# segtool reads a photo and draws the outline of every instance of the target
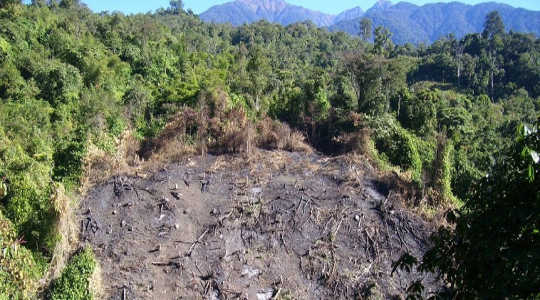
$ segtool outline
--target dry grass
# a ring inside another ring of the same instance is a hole
[[[89,188],[96,184],[102,183],[108,178],[115,175],[122,174],[135,175],[141,167],[142,163],[137,152],[140,148],[140,142],[136,139],[131,130],[127,130],[116,142],[116,147],[117,151],[113,154],[107,152],[90,143],[88,149],[88,153],[83,163],[84,167],[84,174],[81,180],[81,186],[79,190],[80,194],[84,195]]]
[[[54,192],[51,199],[56,213],[56,221],[54,229],[59,236],[59,239],[53,252],[51,262],[47,273],[40,282],[40,286],[47,287],[51,281],[59,277],[62,271],[66,265],[69,259],[75,250],[78,243],[78,229],[74,211],[73,202],[66,194],[64,187],[60,184],[56,184]]]
[[[103,282],[101,266],[97,260],[96,263],[94,271],[91,277],[90,278],[89,287],[90,291],[95,299],[104,299],[105,297],[105,292],[103,288]]]
[[[312,148],[306,144],[305,138],[301,133],[291,130],[289,126],[283,123],[266,118],[256,122],[250,120],[242,107],[229,107],[227,103],[230,103],[227,94],[219,90],[212,93],[203,94],[199,100],[200,106],[197,110],[186,107],[176,114],[165,127],[160,135],[143,143],[138,153],[146,162],[152,162],[152,165],[161,165],[182,160],[187,156],[198,154],[203,155],[209,153],[218,155],[223,154],[245,154],[247,160],[257,152],[257,148],[269,150],[281,150],[299,152],[313,152]]]
[[[291,130],[287,124],[267,118],[263,119],[256,124],[257,130],[257,135],[255,138],[255,143],[257,147],[269,150],[283,150],[293,152],[304,152],[309,153],[313,152],[312,148],[305,143],[305,137],[300,132]]]

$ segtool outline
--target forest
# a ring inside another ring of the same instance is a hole
[[[432,237],[433,247],[423,258],[404,255],[394,268],[413,268],[438,273],[447,286],[435,299],[534,299],[540,296],[540,141],[540,40],[533,34],[507,32],[497,11],[488,14],[483,32],[467,34],[462,40],[450,35],[428,46],[396,45],[391,42],[391,33],[383,27],[373,28],[369,20],[362,20],[360,37],[322,29],[309,22],[291,24],[285,27],[263,21],[237,27],[202,22],[192,11],[184,11],[180,1],[153,13],[130,15],[114,12],[94,13],[76,0],[47,1],[35,0],[26,5],[17,0],[1,0],[0,13],[0,299],[29,299],[39,295],[52,299],[93,299],[88,286],[95,264],[91,250],[78,252],[55,280],[47,280],[56,248],[64,242],[58,230],[63,215],[62,197],[74,198],[85,179],[88,155],[97,150],[114,157],[120,141],[128,132],[142,145],[139,153],[143,159],[156,149],[170,122],[183,122],[182,143],[193,145],[198,153],[243,153],[244,135],[259,134],[267,127],[287,126],[303,134],[310,146],[329,156],[352,152],[364,153],[379,169],[397,173],[416,190],[409,203],[432,216],[443,211],[447,221]],[[422,299],[422,283],[410,287],[409,299]],[[253,143],[258,147],[281,148],[260,138]]]

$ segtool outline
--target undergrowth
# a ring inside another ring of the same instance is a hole
[[[63,271],[60,277],[53,282],[52,284],[47,298],[53,300],[90,300],[94,298],[90,286],[90,281],[96,267],[96,261],[93,253],[90,248],[85,248],[72,257],[69,263]]]

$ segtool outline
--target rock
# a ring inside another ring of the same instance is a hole
[[[354,218],[355,220],[355,221],[359,222],[360,221],[360,217],[357,215],[356,214]]]
[[[261,272],[257,269],[253,267],[246,265],[244,265],[241,275],[250,279],[261,274]]]
[[[174,226],[177,231],[180,227],[180,226],[177,222]]]
[[[260,291],[256,294],[257,300],[271,300],[273,296],[274,292],[275,291],[271,288],[267,288]]]
[[[208,299],[213,300],[220,300],[219,294],[218,291],[212,290],[214,291],[210,292],[210,298]]]
[[[120,224],[121,227],[125,227],[126,225],[127,224],[125,220],[122,220]]]
[[[173,192],[175,191],[171,192],[171,194],[175,199],[180,200],[182,196],[182,194],[177,192]]]
[[[254,195],[257,195],[262,193],[262,188],[258,187],[253,188],[251,189],[251,193]]]
[[[113,210],[112,214],[115,215],[117,214],[117,210]]]

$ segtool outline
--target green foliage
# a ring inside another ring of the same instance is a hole
[[[30,299],[35,294],[37,286],[37,281],[42,275],[38,264],[36,264],[31,252],[24,247],[24,240],[17,237],[17,234],[9,220],[5,218],[0,210],[0,299]]]
[[[424,162],[431,162],[433,159],[433,153],[430,146],[403,128],[388,116],[384,118],[372,121],[371,127],[374,131],[374,136],[375,146],[378,152],[383,156],[383,160],[387,160],[392,164],[400,167],[402,170],[411,172],[413,180],[419,184],[422,184],[423,166]]]
[[[540,270],[537,263],[540,258],[538,250],[540,246],[539,232],[540,224],[540,160],[537,153],[540,148],[540,134],[537,129],[540,124],[540,119],[533,128],[520,127],[516,141],[499,159],[489,175],[477,181],[475,188],[471,190],[464,207],[456,213],[450,212],[447,217],[448,221],[455,224],[455,231],[443,227],[432,236],[433,246],[424,256],[419,268],[424,271],[439,272],[452,286],[453,298],[482,299],[494,298],[525,299],[537,297],[540,291]]]
[[[424,135],[433,132],[436,126],[437,105],[440,101],[438,93],[435,91],[423,90],[413,97],[407,94],[403,95],[402,103],[400,108],[399,119],[403,126],[416,132]]]
[[[93,251],[89,248],[85,248],[79,253],[73,256],[59,278],[53,282],[49,291],[48,299],[55,300],[89,300],[93,299],[93,295],[90,289],[90,281],[96,267],[96,263]]]
[[[482,33],[483,37],[488,39],[492,39],[505,33],[505,28],[504,24],[500,15],[497,11],[491,11],[486,17],[485,25],[484,26],[484,30]]]
[[[39,248],[46,246],[46,242],[50,237],[50,226],[53,221],[52,207],[50,201],[51,183],[50,174],[53,168],[53,148],[50,135],[51,125],[49,121],[51,109],[48,103],[34,100],[17,103],[7,103],[0,106],[0,172],[7,177],[9,192],[7,196],[3,198],[5,204],[2,208],[5,213],[13,222],[17,230],[28,241],[30,246],[43,245]]]

